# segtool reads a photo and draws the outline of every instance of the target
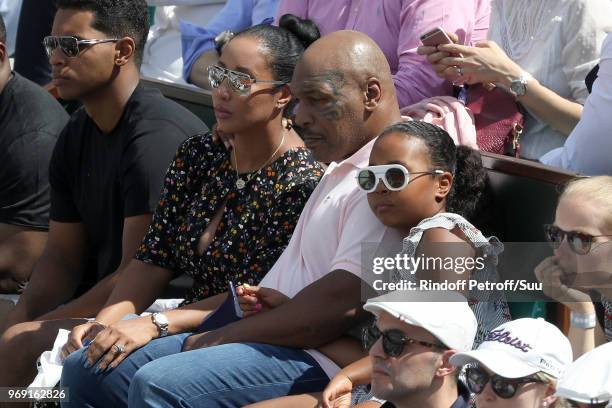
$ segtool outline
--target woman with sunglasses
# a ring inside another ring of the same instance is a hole
[[[560,197],[556,211],[554,224],[545,227],[547,239],[553,244],[554,255],[544,260],[535,270],[535,275],[543,285],[545,294],[568,307],[571,311],[569,336],[576,358],[611,339],[612,337],[612,176],[598,176],[598,177],[579,179],[569,183]]]
[[[557,380],[572,362],[572,350],[568,340],[558,328],[542,319],[523,318],[506,323],[488,333],[483,343],[475,350],[455,354],[450,359],[450,363],[458,367],[468,365],[465,372],[467,386],[474,395],[477,408],[527,408],[542,407],[557,408],[566,407],[565,402],[554,397]]]
[[[129,382],[137,370],[152,359],[181,352],[183,340],[200,325],[208,310],[213,310],[223,301],[230,282],[252,284],[259,282],[276,261],[288,243],[303,207],[322,175],[322,169],[293,130],[283,125],[283,118],[293,100],[288,85],[297,62],[307,46],[318,38],[318,30],[312,22],[285,15],[279,27],[267,25],[253,26],[234,36],[224,47],[218,63],[208,71],[212,89],[213,104],[219,131],[234,134],[233,148],[228,150],[210,134],[191,137],[181,146],[167,174],[164,188],[149,231],[130,266],[125,270],[105,306],[93,321],[74,329],[62,353],[67,355],[80,348],[87,338],[92,344],[66,358],[62,382],[71,388],[71,406],[122,406],[127,404]],[[129,320],[121,320],[125,315],[143,312],[156,298],[174,275],[187,272],[195,281],[181,308]],[[96,374],[106,370],[109,374],[102,377]],[[86,358],[92,363],[83,365]]]

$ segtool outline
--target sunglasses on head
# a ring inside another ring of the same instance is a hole
[[[533,376],[511,379],[500,376],[496,374],[490,375],[480,367],[471,367],[466,369],[466,375],[467,385],[470,391],[475,394],[481,394],[488,382],[491,382],[491,388],[495,394],[504,399],[510,399],[515,395],[521,385],[532,383],[542,383],[542,381]]]
[[[572,251],[580,255],[585,255],[590,252],[594,239],[600,237],[610,237],[611,235],[599,235],[595,236],[575,231],[565,231],[554,225],[546,224],[544,227],[546,238],[556,250],[560,246],[564,239],[567,239],[567,243]]]
[[[369,327],[364,329],[363,336],[363,344],[366,349],[370,349],[378,339],[382,337],[382,346],[385,354],[390,357],[398,357],[403,353],[405,346],[413,344],[418,344],[426,347],[447,350],[446,346],[441,345],[414,339],[408,337],[401,331],[397,329],[393,329],[382,331],[375,325]]]
[[[55,49],[59,47],[66,56],[72,58],[76,57],[81,52],[83,47],[85,47],[103,43],[115,42],[119,39],[81,39],[71,36],[46,36],[42,41],[49,59],[51,57]]]
[[[263,83],[276,85],[278,86],[287,84],[282,81],[261,80],[253,79],[249,74],[231,70],[216,65],[212,65],[207,68],[209,82],[212,88],[218,88],[226,77],[231,88],[236,92],[242,94],[248,93],[252,85],[256,83]]]
[[[410,172],[403,166],[399,164],[393,164],[389,165],[369,166],[359,170],[357,177],[357,181],[360,188],[369,193],[376,190],[381,179],[389,191],[400,191],[410,183],[412,175],[423,174],[439,175],[445,173],[441,170],[435,170],[419,172]]]

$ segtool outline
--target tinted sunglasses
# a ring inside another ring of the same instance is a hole
[[[436,170],[420,172],[410,172],[403,166],[395,163],[391,165],[369,166],[358,171],[357,178],[358,185],[361,189],[369,193],[376,190],[381,179],[389,191],[400,191],[410,183],[412,175],[425,174],[439,175],[445,173],[441,170]]]
[[[540,383],[544,382],[532,376],[530,376],[514,379],[510,379],[494,374],[495,375],[490,375],[480,367],[471,367],[466,369],[466,375],[467,385],[470,391],[475,394],[481,394],[488,382],[491,382],[491,387],[494,393],[501,398],[506,399],[512,398],[516,393],[521,385],[531,383]]]
[[[119,39],[81,39],[71,36],[46,36],[42,41],[49,59],[51,57],[55,49],[59,47],[66,56],[72,58],[76,57],[82,50],[85,47],[103,43],[115,42]]]
[[[556,250],[560,246],[564,239],[566,239],[569,246],[572,251],[580,255],[585,255],[590,252],[594,239],[600,237],[610,237],[611,235],[599,235],[595,236],[575,231],[565,231],[554,225],[546,224],[544,227],[544,231],[547,239]]]
[[[286,82],[280,81],[261,80],[253,79],[249,74],[231,70],[216,65],[212,65],[207,68],[209,82],[212,88],[218,88],[226,77],[231,87],[235,92],[242,94],[248,93],[252,85],[256,83],[263,83],[277,85],[277,86],[286,84]]]
[[[445,346],[414,339],[407,337],[402,331],[395,329],[391,329],[383,332],[376,326],[374,325],[364,329],[363,336],[363,344],[366,349],[370,349],[378,339],[382,337],[382,346],[385,354],[390,357],[399,357],[403,352],[406,345],[417,344],[431,348],[448,349]]]

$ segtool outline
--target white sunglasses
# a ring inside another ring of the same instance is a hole
[[[445,173],[440,169],[428,171],[418,172],[410,172],[403,166],[399,164],[392,164],[390,165],[369,166],[359,170],[356,178],[360,188],[369,193],[376,190],[381,180],[390,191],[399,191],[406,187],[411,182],[411,175],[423,174],[440,175]]]

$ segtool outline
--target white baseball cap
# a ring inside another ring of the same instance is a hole
[[[528,376],[540,372],[546,373],[558,379],[573,360],[571,344],[564,334],[555,326],[542,319],[522,318],[502,324],[487,334],[484,341],[476,350],[456,354],[450,358],[451,365],[460,366],[470,363],[479,362],[498,375],[508,378],[518,378]]]
[[[363,308],[377,316],[382,311],[386,312],[392,316],[408,324],[421,327],[429,332],[448,348],[463,351],[471,350],[477,330],[477,321],[465,298],[458,293],[448,292],[448,301],[426,301],[432,297],[427,292],[411,291],[396,291],[368,300]]]
[[[608,406],[612,406],[612,342],[609,342],[583,355],[570,365],[557,384],[556,396],[583,403],[594,403],[611,402]]]

